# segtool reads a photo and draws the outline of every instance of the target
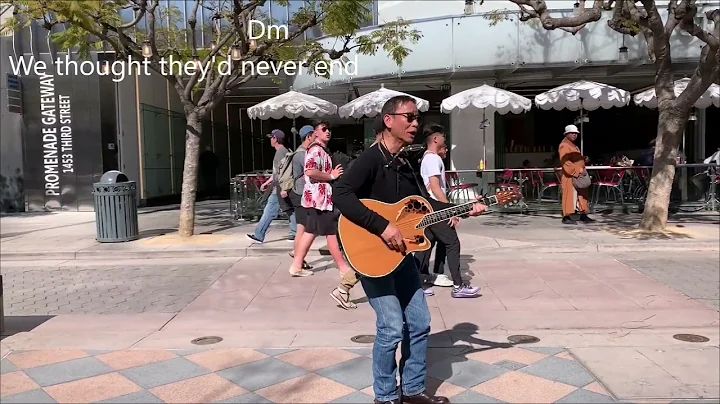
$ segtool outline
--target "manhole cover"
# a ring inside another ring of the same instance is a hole
[[[369,344],[374,342],[375,340],[375,335],[359,335],[351,337],[351,341],[357,343]]]
[[[528,344],[535,343],[540,341],[540,339],[534,336],[528,335],[512,335],[508,337],[507,338],[508,341],[514,344]]]
[[[704,336],[692,334],[677,334],[673,336],[674,339],[686,342],[698,343],[703,342],[708,342],[709,340],[710,339]]]
[[[208,345],[217,343],[222,341],[224,339],[223,338],[216,336],[205,336],[207,337],[203,337],[197,338],[191,341],[192,344],[199,345]]]

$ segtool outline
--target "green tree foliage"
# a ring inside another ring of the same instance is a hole
[[[167,7],[158,0],[6,0],[14,9],[14,17],[6,22],[4,29],[13,29],[19,24],[27,25],[34,21],[54,32],[51,39],[63,49],[72,49],[86,58],[92,50],[112,49],[118,60],[147,60],[151,69],[165,77],[176,90],[183,105],[188,125],[182,191],[180,235],[191,236],[194,229],[194,209],[199,149],[200,123],[231,91],[258,77],[258,72],[250,73],[242,64],[264,62],[279,63],[293,61],[301,63],[312,73],[319,62],[335,60],[346,61],[346,55],[351,52],[373,55],[382,50],[400,66],[411,51],[409,47],[420,39],[421,34],[400,20],[388,23],[369,32],[358,34],[360,27],[372,17],[370,0],[292,0],[301,5],[287,23],[288,35],[277,38],[251,40],[248,35],[251,20],[263,21],[267,25],[280,25],[261,11],[267,0],[188,0],[190,12],[186,15],[175,7]],[[204,79],[199,71],[192,74],[162,68],[160,61],[168,58],[216,66],[229,55],[233,55],[231,71],[220,74],[213,68]],[[318,40],[305,38],[306,31],[318,28],[327,36],[336,39],[334,47],[328,47]],[[201,47],[197,40],[201,33],[213,39],[212,46]],[[129,21],[120,17],[123,10],[132,10],[135,18]],[[289,0],[275,0],[274,4],[287,7]],[[200,8],[210,21],[199,21]],[[151,52],[143,54],[143,48],[149,48]],[[58,25],[64,29],[52,29]]]

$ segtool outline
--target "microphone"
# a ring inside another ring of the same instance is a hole
[[[390,168],[393,162],[399,157],[404,155],[405,156],[415,153],[419,152],[425,149],[425,146],[421,144],[411,144],[404,147],[396,154],[389,160],[385,166],[385,168]]]

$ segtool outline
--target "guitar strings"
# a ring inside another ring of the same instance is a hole
[[[402,228],[408,230],[416,229],[416,226],[421,222],[414,219],[409,219],[409,220],[398,222],[394,225],[399,229]],[[446,208],[441,210],[435,211],[424,216],[422,220],[426,217],[430,215],[439,213],[444,211],[453,209],[461,206],[471,204],[475,202],[466,202],[468,203],[458,205],[450,208]]]
[[[460,207],[474,203],[475,202],[467,202],[467,203],[447,208],[432,212],[423,216],[423,219],[428,216],[431,215],[436,214],[459,207]],[[401,226],[410,224],[411,225],[417,219],[410,219],[402,222],[398,222],[394,225],[399,228]]]

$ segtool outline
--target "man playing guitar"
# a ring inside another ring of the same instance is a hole
[[[399,398],[396,383],[397,364],[395,355],[399,343],[402,351],[401,372],[403,403],[414,404],[439,404],[450,403],[447,398],[427,394],[425,385],[427,345],[430,328],[430,314],[421,285],[419,273],[412,257],[406,256],[398,268],[389,275],[376,278],[362,277],[361,282],[371,306],[376,313],[376,338],[373,348],[373,386],[376,403],[399,403]],[[334,190],[333,202],[348,220],[383,239],[388,248],[401,252],[406,252],[405,242],[399,229],[377,213],[369,209],[359,199],[368,198],[387,203],[395,203],[408,196],[423,195],[414,168],[398,155],[404,146],[412,143],[418,128],[418,112],[415,100],[408,96],[397,96],[388,100],[383,106],[380,117],[384,127],[380,141],[361,154],[350,171],[341,177]],[[470,215],[477,216],[487,208],[478,202],[472,208]],[[438,201],[431,201],[434,210],[452,206]]]

